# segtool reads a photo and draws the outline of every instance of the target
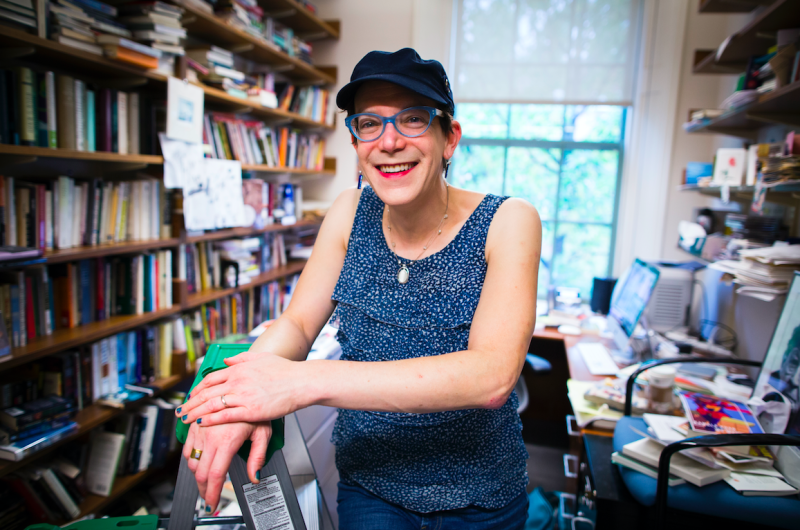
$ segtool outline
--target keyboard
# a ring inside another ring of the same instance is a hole
[[[606,347],[599,343],[593,342],[582,342],[575,345],[588,369],[592,375],[615,375],[619,370],[619,368],[612,358]]]

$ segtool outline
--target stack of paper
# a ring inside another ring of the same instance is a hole
[[[730,260],[717,261],[709,267],[723,272],[734,277],[734,283],[741,285],[736,292],[770,302],[779,296],[787,293],[795,271],[800,269],[800,245],[787,245],[739,250],[740,261]]]
[[[598,405],[585,399],[585,394],[596,385],[594,382],[578,381],[571,379],[567,381],[568,391],[568,396],[579,427],[584,428],[593,428],[614,430],[617,420],[623,416],[622,412],[613,410],[606,405]]]

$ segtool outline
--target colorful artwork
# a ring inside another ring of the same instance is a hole
[[[681,392],[680,397],[690,424],[691,430],[697,433],[718,434],[756,434],[764,432],[760,425],[746,404],[697,393]]]

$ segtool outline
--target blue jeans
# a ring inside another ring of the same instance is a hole
[[[338,482],[338,500],[339,530],[459,530],[463,529],[476,530],[523,530],[527,518],[528,502],[527,494],[523,492],[506,506],[495,510],[472,506],[459,509],[426,513],[417,513],[385,501],[360,486],[351,486]]]

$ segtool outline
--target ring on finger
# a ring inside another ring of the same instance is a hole
[[[195,448],[193,448],[189,457],[197,460],[200,460],[203,451]]]
[[[227,408],[228,406],[225,397],[225,395],[221,395],[221,401],[224,407]]]

